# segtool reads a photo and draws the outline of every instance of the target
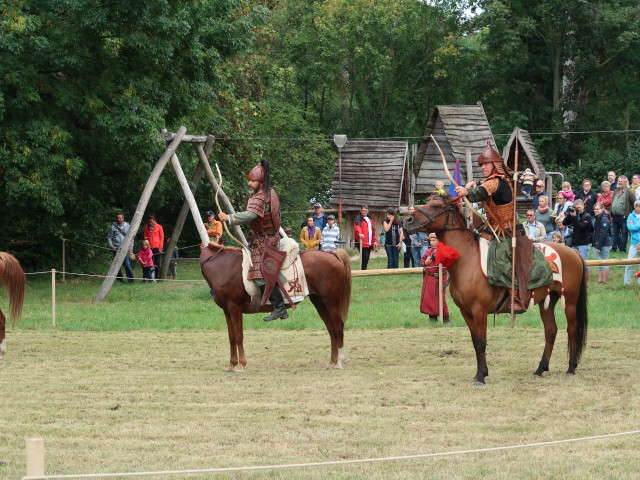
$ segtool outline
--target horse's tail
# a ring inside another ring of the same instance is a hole
[[[587,297],[587,268],[584,259],[580,256],[582,263],[582,276],[578,298],[576,306],[577,333],[576,350],[576,361],[579,361],[587,340],[588,320]]]
[[[344,268],[344,284],[339,301],[339,305],[341,317],[344,325],[346,320],[350,304],[351,296],[351,266],[350,259],[345,250],[341,249],[336,249],[329,252],[337,257],[343,264]]]
[[[10,315],[13,326],[21,316],[26,286],[26,278],[17,258],[6,252],[0,252],[0,261],[2,265],[0,268],[0,279],[9,295],[10,307]]]

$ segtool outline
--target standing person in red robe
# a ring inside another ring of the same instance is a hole
[[[442,293],[443,297],[443,319],[444,323],[449,322],[449,313],[446,301],[446,285],[448,278],[446,268],[452,265],[457,259],[459,254],[457,250],[444,244],[439,241],[435,233],[430,233],[429,238],[430,246],[422,257],[420,264],[424,267],[423,282],[421,297],[420,308],[421,313],[428,314],[431,321],[436,321],[439,314],[438,279],[438,264],[443,264],[443,277],[442,281],[443,289]]]

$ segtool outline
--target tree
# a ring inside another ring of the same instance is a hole
[[[12,241],[15,232],[7,228],[0,236],[3,248],[24,252],[23,258],[38,251],[46,258],[50,256],[52,236],[62,235],[89,238],[103,244],[103,227],[95,228],[95,215],[110,217],[114,209],[133,209],[148,173],[163,150],[159,129],[163,127],[174,128],[202,111],[202,104],[216,104],[215,88],[222,86],[218,70],[225,60],[246,49],[254,38],[253,26],[264,18],[265,8],[252,7],[235,0],[137,2],[133,12],[131,1],[116,0],[105,3],[89,0],[8,2],[0,13],[0,79],[0,195],[4,201],[0,208],[5,225],[23,224],[23,231],[31,232],[29,244],[21,246]],[[158,199],[174,199],[167,182],[160,182]]]

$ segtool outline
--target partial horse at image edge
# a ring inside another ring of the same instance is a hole
[[[21,316],[24,300],[24,296],[26,288],[26,277],[22,269],[18,260],[12,255],[6,252],[0,252],[0,280],[9,296],[9,314],[13,327]],[[2,354],[6,352],[6,338],[5,333],[6,317],[0,308],[0,358],[2,358]]]
[[[416,211],[402,220],[405,230],[412,234],[418,231],[435,232],[440,240],[459,251],[459,259],[449,268],[451,297],[458,307],[470,331],[477,361],[477,373],[473,380],[476,385],[483,385],[488,372],[486,357],[487,316],[498,303],[505,288],[490,285],[481,271],[476,235],[467,227],[466,221],[455,199],[433,197],[426,205],[416,206]],[[553,282],[549,287],[549,296],[546,286],[531,290],[535,304],[539,304],[540,314],[544,325],[545,347],[539,365],[533,375],[540,376],[547,371],[558,328],[555,320],[554,307],[560,298],[564,298],[567,321],[569,367],[566,374],[573,375],[586,345],[588,323],[586,265],[579,253],[564,245],[553,244],[564,266],[563,283]]]
[[[345,359],[343,345],[344,327],[348,313],[351,297],[351,270],[349,257],[344,250],[339,249],[329,252],[308,250],[299,253],[304,268],[310,299],[325,324],[331,340],[331,353],[328,368],[340,370]],[[243,315],[251,304],[251,299],[244,287],[242,275],[242,249],[211,243],[201,251],[200,260],[201,270],[214,295],[214,301],[224,312],[228,328],[230,351],[230,360],[226,372],[243,372],[247,362],[243,344]],[[269,307],[261,312],[271,311],[273,307]]]

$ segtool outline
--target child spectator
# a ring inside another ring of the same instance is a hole
[[[575,202],[575,196],[570,183],[566,181],[562,183],[562,192],[561,192],[567,201],[571,202]]]
[[[552,233],[552,243],[557,243],[562,244],[564,243],[562,233],[558,232],[560,231],[556,231]]]
[[[522,183],[522,187],[521,191],[526,196],[524,197],[529,198],[534,183],[539,177],[533,173],[530,168],[526,168],[524,172],[520,177],[519,182]]]
[[[435,183],[435,187],[434,194],[438,195],[439,196],[445,196],[446,194],[445,190],[444,189],[444,183],[441,181],[436,181]]]
[[[153,261],[153,252],[147,239],[142,241],[142,248],[138,254],[138,260],[142,266],[143,274],[143,283],[147,283],[152,281],[153,279],[154,262]]]

